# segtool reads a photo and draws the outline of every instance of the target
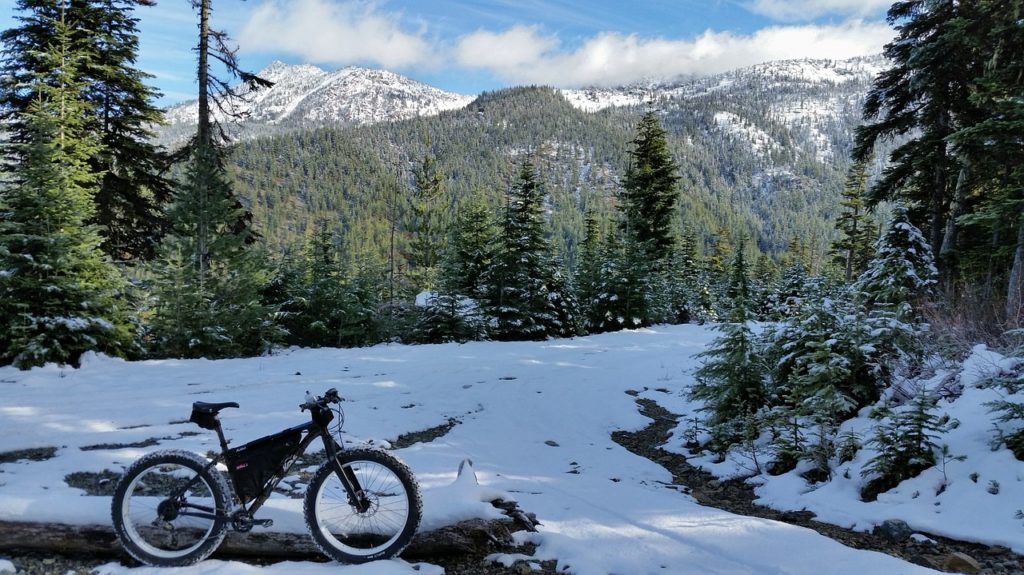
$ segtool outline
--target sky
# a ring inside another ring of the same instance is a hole
[[[801,58],[843,58],[878,53],[894,34],[883,18],[891,0],[293,0],[213,0],[212,26],[227,31],[237,43],[242,67],[255,72],[275,60],[296,64],[308,63],[330,70],[352,65],[391,70],[449,91],[470,95],[507,86],[534,84],[560,87],[615,86],[640,81],[717,73],[770,60]],[[188,0],[159,0],[156,7],[138,9],[140,42],[139,67],[153,76],[150,83],[161,92],[160,106],[195,98],[194,53],[197,19]],[[15,25],[15,0],[0,0],[0,29]]]

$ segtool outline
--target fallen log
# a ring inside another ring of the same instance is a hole
[[[34,551],[68,553],[81,553],[108,556],[121,554],[121,548],[111,525],[68,525],[53,523],[15,522],[0,522],[0,551]],[[490,552],[513,545],[511,530],[514,526],[513,521],[504,519],[496,520],[471,519],[446,527],[418,533],[401,557],[418,558],[446,555]],[[293,559],[320,559],[324,557],[314,545],[308,534],[261,532],[258,528],[248,533],[229,532],[227,536],[214,555],[224,557],[251,557]]]

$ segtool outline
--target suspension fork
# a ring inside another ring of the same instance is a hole
[[[322,430],[321,435],[329,461],[345,489],[350,503],[361,513],[365,513],[370,507],[370,503],[351,466],[342,466],[338,460],[338,454],[343,448],[339,446],[329,432]]]

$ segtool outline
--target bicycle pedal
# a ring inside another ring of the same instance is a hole
[[[254,519],[252,523],[256,526],[265,527],[270,527],[274,524],[272,519]]]

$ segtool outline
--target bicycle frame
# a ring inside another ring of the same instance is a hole
[[[345,448],[335,440],[328,430],[327,425],[333,418],[333,413],[327,408],[320,405],[309,406],[311,413],[311,421],[286,429],[281,432],[299,431],[304,434],[296,447],[283,461],[280,468],[265,484],[261,493],[247,505],[239,503],[240,510],[251,517],[265,504],[279,483],[283,480],[292,464],[298,457],[304,453],[312,442],[319,437],[323,442],[328,459],[345,488],[350,502],[360,513],[364,512],[370,507],[370,503],[351,469],[342,467],[337,460],[337,453]],[[213,519],[231,520],[238,509],[222,510],[210,509],[204,506],[186,503],[186,507],[200,511],[198,512],[187,511],[178,513],[179,515]],[[230,450],[218,418],[215,428],[221,447],[221,453],[214,457],[206,467],[207,472],[219,463],[226,460]],[[199,479],[201,475],[197,475],[167,500],[179,500]],[[233,495],[235,487],[232,482],[231,488]]]

